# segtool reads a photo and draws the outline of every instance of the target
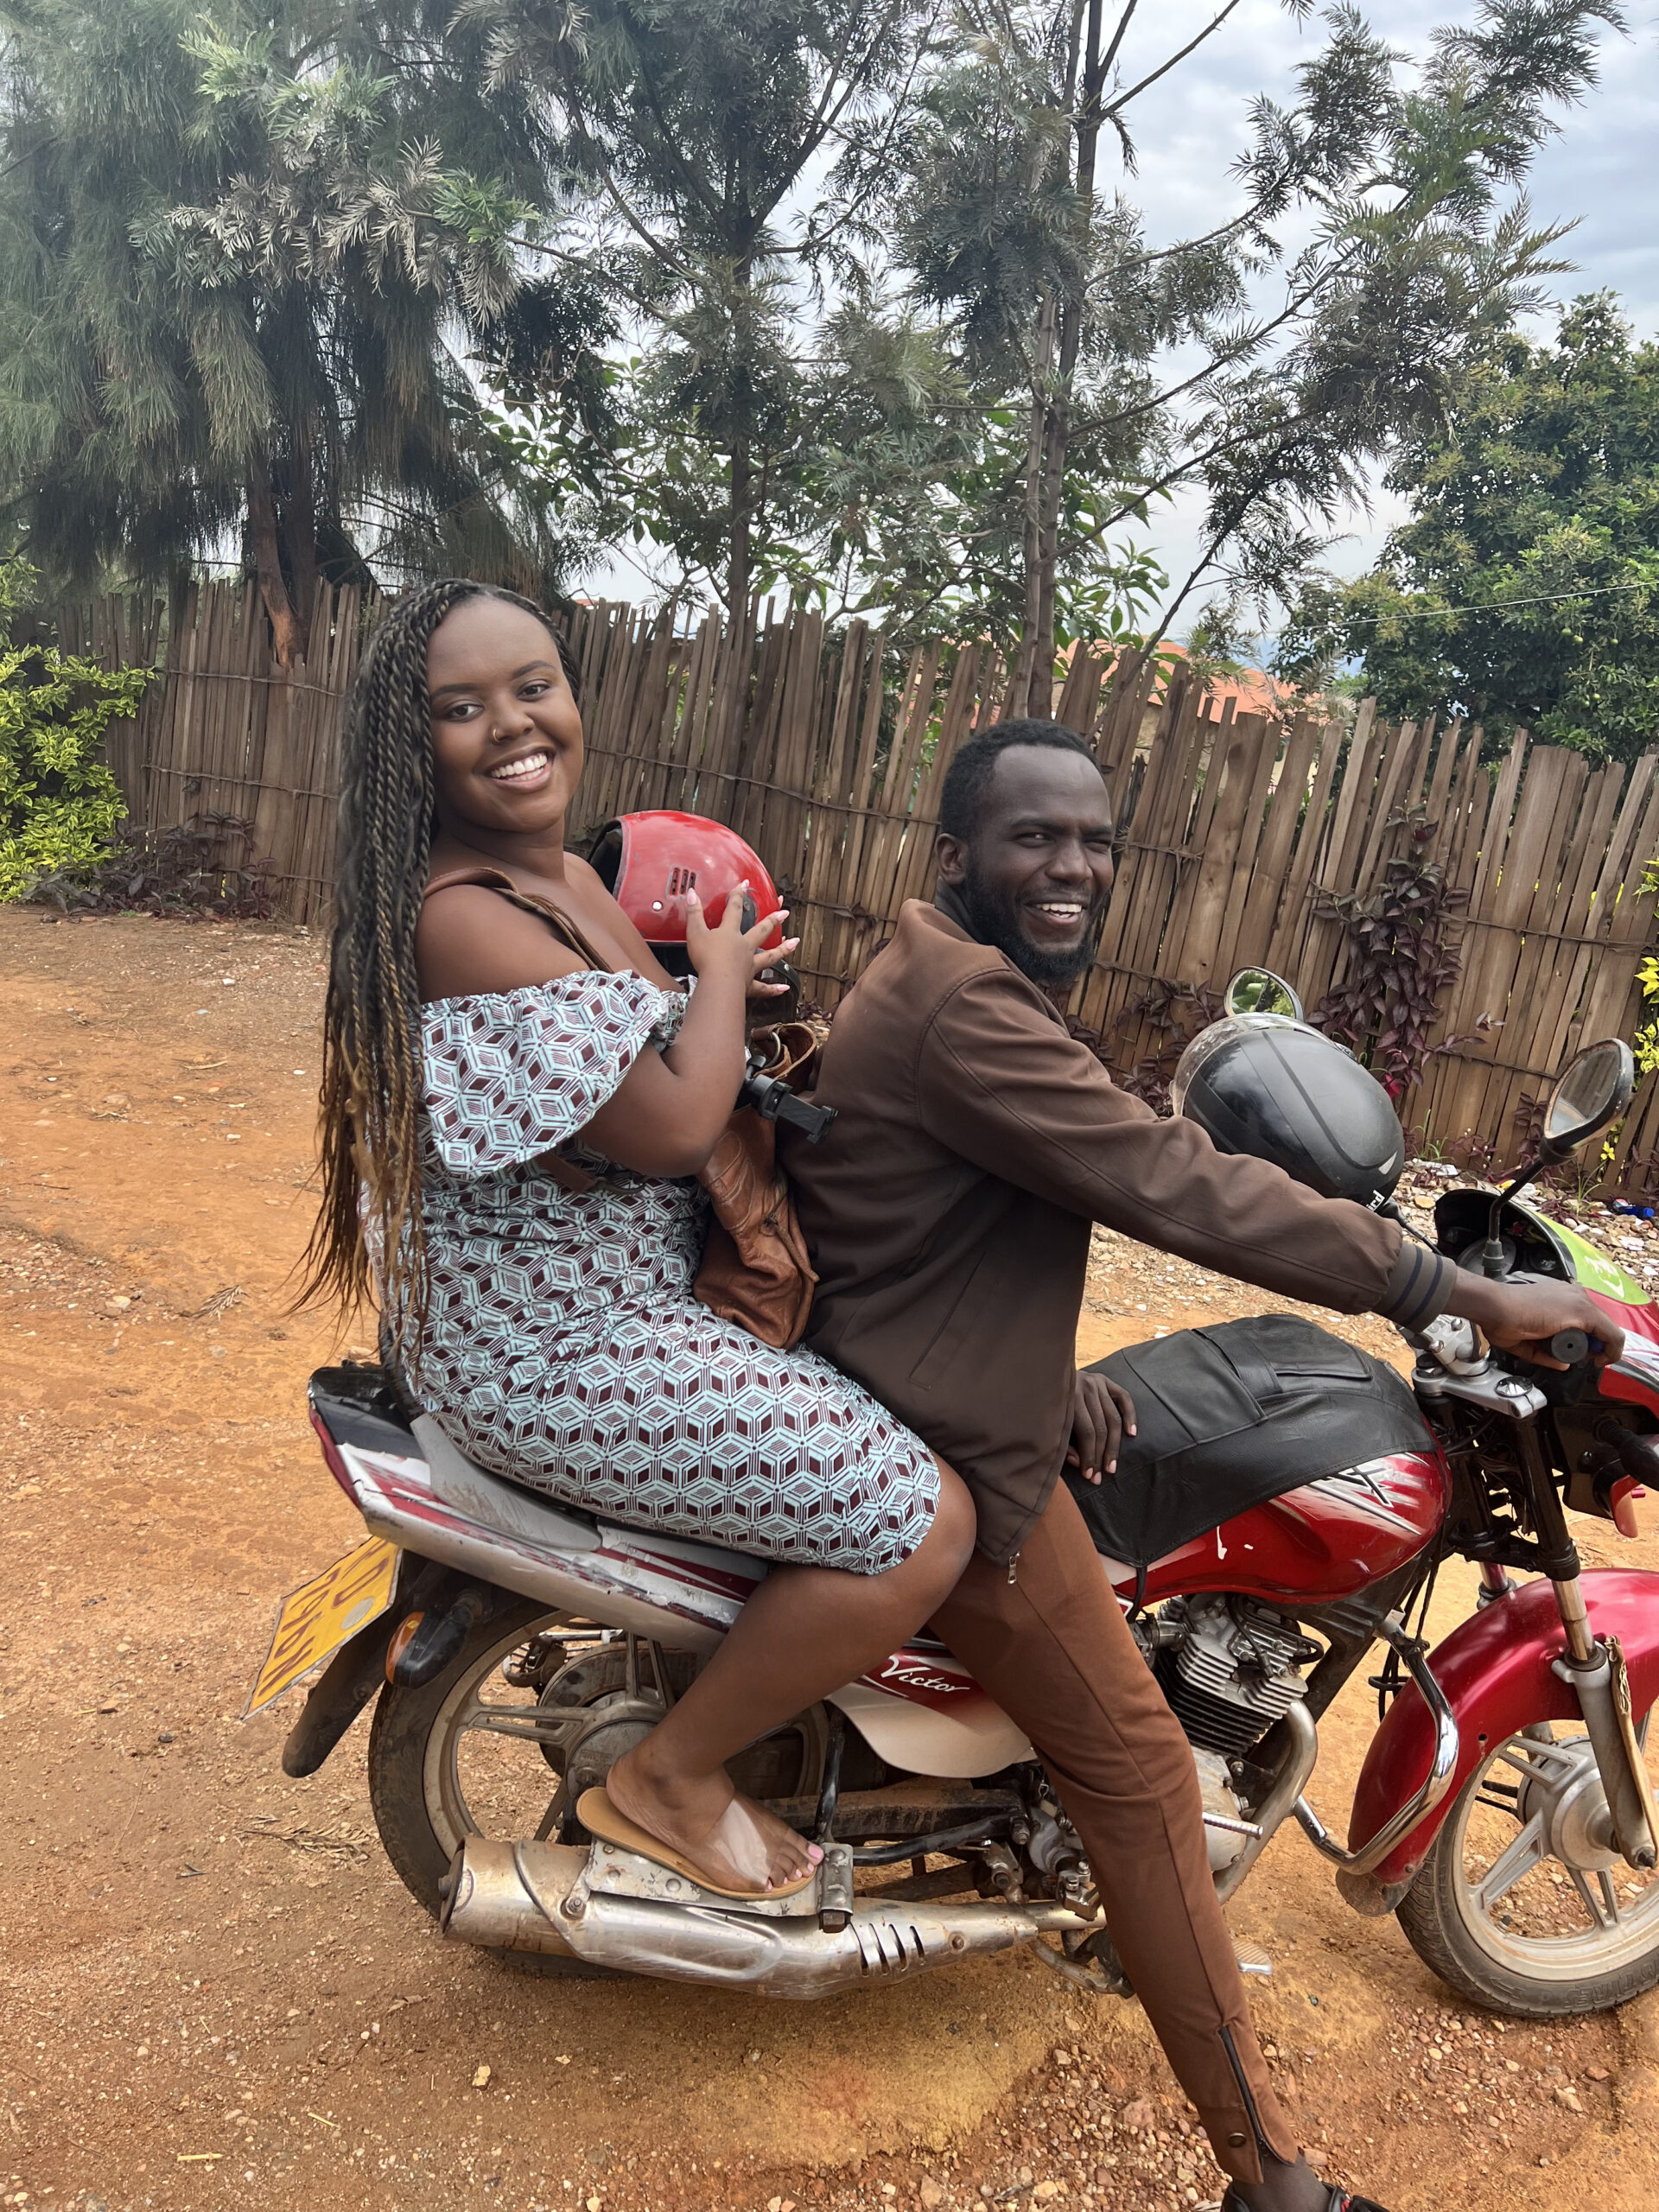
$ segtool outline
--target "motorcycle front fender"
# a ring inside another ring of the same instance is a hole
[[[1529,1725],[1545,1720],[1581,1721],[1573,1689],[1551,1670],[1565,1648],[1565,1637],[1552,1586],[1541,1578],[1465,1620],[1431,1653],[1427,1663],[1446,1697],[1459,1727],[1460,1750],[1452,1781],[1440,1802],[1372,1872],[1371,1879],[1383,1891],[1407,1884],[1421,1866],[1465,1783],[1496,1747]],[[1356,1787],[1347,1847],[1357,1852],[1414,1795],[1428,1774],[1435,1738],[1434,1722],[1421,1694],[1408,1681],[1372,1742]],[[1580,1583],[1593,1632],[1617,1635],[1624,1651],[1637,1719],[1659,1700],[1659,1573],[1609,1568],[1585,1573]]]

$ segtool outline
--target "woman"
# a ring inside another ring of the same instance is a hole
[[[744,933],[736,898],[717,929],[688,925],[697,986],[688,1001],[589,868],[563,846],[584,755],[573,669],[547,617],[529,601],[467,581],[446,581],[417,591],[388,614],[370,645],[347,720],[337,913],[326,1019],[322,1110],[324,1203],[310,1255],[312,1287],[351,1301],[378,1290],[386,1338],[412,1391],[479,1462],[569,1503],[776,1560],[715,1656],[654,1731],[609,1772],[612,1805],[712,1887],[747,1895],[806,1879],[821,1852],[732,1788],[722,1763],[902,1643],[953,1586],[973,1547],[973,1508],[959,1480],[861,1389],[808,1353],[776,1353],[692,1299],[706,1204],[693,1181],[728,1121],[744,1070],[744,1001],[766,963],[770,921]],[[603,966],[576,954],[547,922],[487,887],[442,879],[489,866],[558,910]]]

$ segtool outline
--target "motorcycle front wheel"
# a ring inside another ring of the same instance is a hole
[[[1605,1802],[1587,1737],[1539,1723],[1497,1746],[1465,1784],[1396,1912],[1408,1939],[1428,1967],[1453,1990],[1483,2007],[1516,2018],[1549,2018],[1605,2011],[1659,1984],[1659,1874],[1638,1872],[1595,1842],[1596,1818]],[[1651,1742],[1648,1716],[1638,1731],[1645,1747]]]

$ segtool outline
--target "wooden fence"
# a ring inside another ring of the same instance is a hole
[[[1311,1007],[1347,975],[1348,942],[1330,902],[1376,889],[1389,860],[1412,845],[1470,894],[1456,933],[1463,960],[1439,1033],[1452,1042],[1404,1107],[1414,1128],[1442,1147],[1469,1137],[1511,1158],[1527,1106],[1579,1042],[1630,1032],[1641,1002],[1635,971],[1654,934],[1654,905],[1641,880],[1659,844],[1659,752],[1627,771],[1522,740],[1489,747],[1478,728],[1376,721],[1367,706],[1353,725],[1235,713],[1177,683],[1156,715],[1147,715],[1147,683],[1111,684],[1108,665],[1078,652],[1055,695],[1056,716],[1091,736],[1111,786],[1125,849],[1096,962],[1078,995],[1077,1015],[1124,1069],[1159,1041],[1142,1003],[1159,982],[1218,986],[1236,966],[1265,963],[1290,976]],[[939,779],[958,743],[1001,714],[1007,671],[986,648],[900,650],[858,622],[830,641],[813,612],[767,613],[734,633],[712,613],[693,632],[620,605],[578,608],[570,634],[582,668],[588,762],[579,810],[588,827],[632,809],[675,806],[729,820],[786,882],[810,989],[832,1005],[884,939],[905,899],[929,894]],[[340,710],[372,612],[350,591],[320,593],[302,667],[276,669],[253,594],[217,583],[191,592],[169,628],[156,610],[111,599],[63,612],[62,641],[112,660],[149,663],[166,628],[162,674],[133,722],[111,734],[110,754],[136,822],[156,831],[207,811],[246,819],[296,921],[327,918],[334,849]],[[1629,1185],[1659,1180],[1659,1086],[1647,1078],[1624,1126],[1614,1176]]]

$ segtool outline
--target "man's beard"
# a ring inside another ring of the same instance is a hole
[[[1001,950],[1027,978],[1046,991],[1073,983],[1092,962],[1105,902],[1099,899],[1089,912],[1080,939],[1074,949],[1050,950],[1034,944],[1021,929],[1018,908],[1011,894],[999,893],[988,885],[970,862],[957,893],[976,939]]]

